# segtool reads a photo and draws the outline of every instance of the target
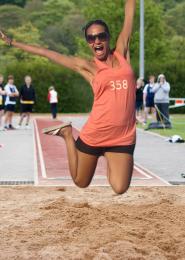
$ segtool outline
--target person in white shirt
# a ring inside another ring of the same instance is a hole
[[[147,122],[149,112],[150,113],[154,116],[153,118],[155,118],[155,110],[154,99],[154,94],[153,90],[155,85],[155,77],[154,75],[150,75],[149,78],[149,83],[145,85],[143,92],[143,97],[144,113],[144,124],[148,123]]]
[[[19,95],[19,93],[15,85],[14,84],[14,77],[11,75],[9,75],[8,78],[8,82],[4,88],[6,96],[5,103],[5,108],[6,112],[5,115],[5,129],[15,129],[12,125],[12,120],[15,109],[16,101],[16,99]]]
[[[57,110],[58,98],[58,94],[54,87],[52,85],[50,88],[49,86],[48,92],[49,90],[48,95],[48,100],[50,104],[52,117],[54,119],[56,119],[57,115]]]

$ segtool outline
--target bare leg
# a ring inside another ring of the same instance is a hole
[[[149,110],[151,108],[145,107],[144,110],[144,122],[146,123],[147,122]]]
[[[156,111],[155,107],[152,107],[151,109],[152,117],[152,121],[155,121],[156,117]]]
[[[4,110],[0,110],[0,129],[2,126],[2,119],[4,112]]]
[[[140,109],[138,110],[136,110],[136,116],[137,122],[142,123],[143,121],[142,114],[142,110]]]
[[[118,194],[122,194],[125,192],[126,192],[130,185],[133,169],[133,156],[129,154],[123,153],[117,153],[107,152],[106,151],[105,156],[107,160],[108,168],[108,179],[114,191]]]
[[[87,187],[90,183],[94,174],[97,165],[98,157],[96,156],[83,153],[77,150],[75,145],[75,141],[72,134],[72,130],[71,125],[60,130],[59,136],[63,137],[65,141],[67,150],[69,167],[71,175],[72,178],[75,184],[80,187],[83,188]]]
[[[136,116],[138,119],[140,115],[139,110],[136,110]]]
[[[12,125],[12,120],[14,112],[13,114],[13,112],[9,112],[9,125]]]
[[[20,119],[19,124],[21,127],[24,117],[27,115],[25,113],[22,113]]]
[[[5,116],[5,123],[4,121],[5,125],[6,126],[7,126],[9,121],[10,113],[12,112],[6,111]]]
[[[26,125],[28,125],[30,120],[30,113],[28,111],[26,114]]]

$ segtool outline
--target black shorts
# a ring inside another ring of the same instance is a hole
[[[15,110],[15,105],[13,104],[8,104],[7,106],[6,104],[5,111],[14,112]]]
[[[153,107],[154,107],[154,102],[150,101],[147,101],[146,103],[146,107],[150,108]]]
[[[136,101],[136,110],[138,111],[142,109],[143,105],[143,101]]]
[[[31,104],[21,104],[21,113],[29,113],[27,112],[31,113],[33,108],[33,105]]]
[[[97,156],[101,156],[104,155],[105,152],[124,153],[126,153],[132,155],[133,155],[135,147],[135,144],[131,145],[123,146],[118,146],[102,147],[98,147],[92,146],[85,144],[78,136],[78,139],[76,141],[76,148],[80,151],[84,153],[93,155]]]
[[[3,110],[4,110],[4,105],[0,105],[0,111]]]

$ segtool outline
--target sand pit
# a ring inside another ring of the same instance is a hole
[[[127,260],[137,259],[162,260],[168,259],[173,260],[180,260],[185,259],[185,187],[139,188],[131,188],[125,195],[119,196],[115,196],[110,188],[96,188],[94,187],[83,190],[71,187],[67,189],[43,187],[45,188],[27,187],[0,187],[0,259],[47,259],[104,260],[116,259]]]

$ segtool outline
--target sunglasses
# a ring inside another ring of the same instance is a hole
[[[107,41],[109,38],[109,36],[107,32],[101,32],[101,33],[94,35],[88,34],[90,35],[86,35],[86,41],[91,44],[94,43],[95,43],[96,39],[97,39],[102,42]]]

